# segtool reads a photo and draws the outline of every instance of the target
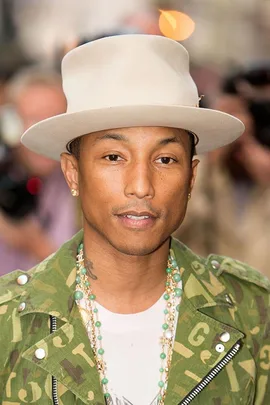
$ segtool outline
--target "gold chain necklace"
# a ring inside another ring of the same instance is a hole
[[[163,405],[165,398],[167,389],[169,370],[171,365],[177,313],[180,307],[176,303],[177,298],[181,297],[182,293],[182,282],[179,268],[176,261],[173,256],[171,251],[168,259],[166,271],[167,275],[165,286],[165,292],[163,296],[165,302],[164,317],[164,322],[161,329],[162,333],[160,341],[161,347],[160,359],[161,361],[161,366],[159,370],[160,374],[160,379],[157,384],[159,390],[158,399],[159,405]],[[104,355],[105,351],[103,347],[101,330],[102,324],[99,319],[99,313],[96,304],[96,297],[93,293],[91,285],[88,278],[84,262],[83,243],[81,243],[78,248],[76,267],[77,267],[76,286],[74,298],[81,312],[84,310],[80,302],[83,298],[86,303],[87,312],[89,316],[86,326],[91,346],[93,351],[103,390],[106,403],[111,404],[111,397],[108,388],[109,379],[107,377],[107,370],[106,363],[104,359]]]

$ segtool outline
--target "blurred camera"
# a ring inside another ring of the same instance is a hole
[[[3,106],[0,111],[0,210],[14,221],[19,220],[32,213],[36,210],[37,202],[37,192],[38,188],[35,184],[35,180],[29,178],[22,168],[17,164],[14,154],[15,149],[22,132],[22,128],[21,123],[15,111],[10,106]]]
[[[254,101],[249,101],[249,108],[254,120],[255,126],[255,136],[259,143],[269,148],[270,148],[270,101],[263,101],[258,100]],[[270,88],[269,91],[270,93]]]
[[[240,71],[226,79],[223,84],[223,92],[230,94],[238,94],[246,100],[248,104],[249,110],[253,118],[255,127],[254,135],[259,143],[266,147],[270,148],[270,62],[266,62],[251,66],[248,68]]]
[[[19,220],[32,213],[35,212],[37,204],[37,194],[34,192],[38,188],[34,188],[30,180],[16,164],[13,155],[12,151],[3,144],[0,144],[1,155],[0,160],[0,210],[7,216],[15,221]]]

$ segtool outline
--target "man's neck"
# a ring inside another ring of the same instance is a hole
[[[85,264],[93,292],[96,296],[97,301],[106,308],[113,312],[120,313],[137,313],[145,310],[152,306],[160,297],[165,292],[166,271],[170,240],[168,240],[154,252],[148,255],[140,256],[127,255],[120,252],[100,237],[94,238],[91,232],[84,231],[84,248]]]

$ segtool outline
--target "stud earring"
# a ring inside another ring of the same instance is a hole
[[[73,197],[77,197],[78,195],[78,191],[75,189],[71,189],[71,193]]]
[[[192,199],[191,198],[191,193],[188,193],[188,200]]]

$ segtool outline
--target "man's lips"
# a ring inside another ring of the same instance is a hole
[[[122,212],[118,214],[117,215],[117,216],[131,218],[139,220],[141,219],[145,219],[152,218],[152,219],[156,218],[156,215],[151,212],[147,211],[125,211],[127,212]]]
[[[151,212],[147,211],[125,211],[127,212],[122,212],[116,215],[124,226],[130,228],[145,229],[151,227],[155,222],[157,218],[157,216]]]

